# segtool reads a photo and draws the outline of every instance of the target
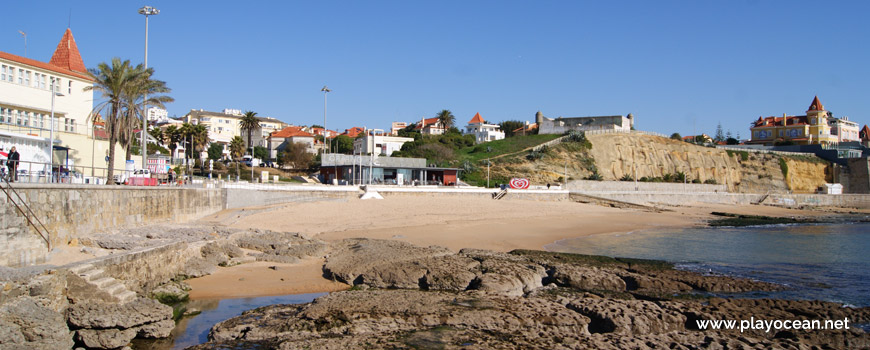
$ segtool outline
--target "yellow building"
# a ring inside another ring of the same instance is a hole
[[[776,145],[790,142],[799,145],[835,143],[839,141],[837,135],[833,135],[831,131],[830,119],[833,119],[832,113],[826,110],[816,95],[804,116],[789,116],[785,114],[781,117],[760,117],[752,123],[751,132],[751,140],[746,143],[753,144]]]

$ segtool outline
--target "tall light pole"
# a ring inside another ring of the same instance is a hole
[[[147,146],[146,142],[147,122],[147,103],[148,97],[146,92],[143,99],[143,109],[145,114],[142,118],[141,143],[140,145],[142,158],[142,169],[147,168]],[[160,13],[160,10],[150,6],[144,6],[138,10],[138,13],[145,16],[145,45],[144,66],[147,71],[148,65],[148,15],[156,15]]]
[[[18,31],[24,38],[24,56],[26,59],[27,55],[27,35],[25,31],[20,30]]]
[[[329,89],[325,84],[321,90],[324,94],[324,111],[323,134],[323,138],[324,150],[321,156],[321,166],[322,168],[323,161],[327,153],[327,127],[326,123],[327,117],[327,93],[333,91]],[[336,176],[337,179],[337,173]]]
[[[50,90],[51,88],[51,105],[50,126],[50,130],[48,150],[49,167],[48,168],[48,181],[49,183],[53,181],[53,146],[54,140],[53,136],[55,119],[55,97],[64,95],[55,90],[55,86],[56,80],[52,76]]]

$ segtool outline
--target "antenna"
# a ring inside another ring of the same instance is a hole
[[[20,30],[17,31],[24,37],[24,48],[25,46],[24,56],[26,59],[27,55],[27,35],[24,31]]]
[[[71,7],[69,11],[68,22],[68,28],[71,28],[71,15],[72,9]]]

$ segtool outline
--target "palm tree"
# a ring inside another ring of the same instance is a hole
[[[128,101],[124,96],[127,86],[138,80],[142,72],[131,67],[129,60],[122,61],[116,57],[111,60],[111,65],[104,62],[89,70],[89,74],[94,80],[93,85],[85,87],[84,91],[94,90],[100,92],[105,100],[96,105],[93,109],[88,118],[93,119],[102,114],[105,120],[105,130],[109,138],[107,184],[114,184],[113,176],[114,171],[115,145],[118,141],[122,128],[123,113],[127,106]]]
[[[259,128],[259,122],[256,117],[257,113],[252,111],[246,111],[241,119],[240,124],[240,129],[247,131],[248,139],[247,145],[247,149],[251,149],[251,154],[253,157],[252,142],[252,134],[255,129]]]
[[[201,154],[209,143],[208,130],[203,124],[199,124],[192,127],[190,136],[192,141],[194,150],[197,154]]]
[[[174,157],[175,151],[178,147],[178,143],[182,141],[183,136],[180,129],[174,125],[170,125],[164,132],[165,138],[167,143],[170,150],[171,161],[170,164],[174,163]]]
[[[165,135],[163,129],[159,127],[154,127],[150,129],[148,133],[156,140],[158,145],[163,146],[165,145],[167,140]]]
[[[436,114],[436,116],[444,129],[448,129],[453,126],[455,119],[455,118],[451,111],[444,109]]]
[[[130,84],[128,84],[124,90],[124,96],[127,101],[122,124],[123,128],[119,137],[119,141],[125,149],[126,157],[128,161],[131,157],[131,146],[137,138],[135,131],[142,128],[142,119],[146,118],[145,113],[148,106],[157,106],[163,108],[165,103],[174,102],[173,98],[160,94],[172,91],[167,87],[165,82],[151,79],[154,72],[153,68],[146,68],[141,64],[133,68],[137,73],[137,79]],[[147,151],[147,145],[139,145],[142,147]],[[149,95],[146,102],[145,95]]]
[[[245,150],[245,145],[243,139],[239,136],[235,136],[231,141],[229,146],[230,150],[230,155],[233,160],[236,161],[237,177],[240,177],[240,166],[239,161],[244,154]]]
[[[191,144],[191,140],[190,136],[193,131],[194,125],[189,123],[183,123],[179,130],[178,128],[182,143],[184,143],[188,146],[185,146],[185,158],[189,159],[193,159],[193,152],[194,154],[193,148]]]
[[[233,160],[239,160],[243,156],[245,151],[245,147],[243,139],[239,136],[235,136],[231,141],[229,147],[230,151],[230,155]]]

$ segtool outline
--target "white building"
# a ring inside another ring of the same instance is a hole
[[[470,134],[475,136],[475,142],[480,143],[504,139],[506,134],[500,130],[500,126],[495,124],[486,124],[484,119],[477,112],[474,117],[469,121],[465,128],[465,133]]]
[[[279,131],[272,132],[268,138],[267,141],[269,153],[271,159],[278,159],[281,152],[294,143],[300,143],[306,145],[306,149],[308,152],[313,154],[317,152],[314,139],[315,135],[304,130],[306,128],[295,126],[288,126]]]
[[[81,173],[86,176],[104,176],[107,165],[108,143],[99,136],[101,130],[95,129],[88,119],[94,104],[94,92],[82,90],[93,85],[93,80],[88,73],[70,29],[67,29],[48,63],[0,51],[0,145],[7,151],[13,145],[17,147],[22,161],[19,169],[33,171],[44,171],[48,162],[48,140],[51,133],[52,90],[54,90],[54,119],[53,123],[54,147],[53,163]],[[116,144],[114,169],[125,169],[124,150]]]
[[[408,125],[408,123],[404,122],[392,122],[391,125],[391,131],[390,135],[397,136],[399,131],[405,129]]]
[[[368,154],[373,153],[379,155],[389,156],[394,152],[400,150],[403,144],[407,142],[413,142],[414,138],[401,137],[384,135],[383,132],[378,133],[376,130],[368,130],[365,135],[354,140],[353,144],[354,150],[354,154]]]
[[[156,123],[165,123],[169,121],[168,115],[168,111],[162,108],[156,107],[148,107],[146,114],[148,122],[153,124]]]
[[[831,128],[831,135],[836,135],[838,140],[837,142],[860,142],[860,137],[859,135],[860,131],[859,124],[849,120],[847,116],[840,118],[829,118],[828,121]]]
[[[241,122],[242,114],[230,114],[200,110],[192,110],[182,118],[183,122],[194,124],[202,124],[207,128],[209,135],[209,141],[219,143],[224,145],[224,155],[228,157],[229,153],[228,145],[234,137],[239,136],[244,140],[246,147],[248,143],[248,136],[247,131],[243,131],[240,126]],[[251,139],[252,146],[257,146],[268,147],[268,138],[271,133],[284,128],[287,124],[276,119],[265,117],[257,117],[260,127],[252,132]],[[237,110],[224,109],[224,111],[228,111],[232,112]]]

